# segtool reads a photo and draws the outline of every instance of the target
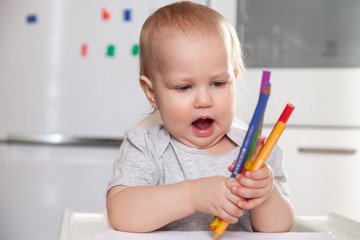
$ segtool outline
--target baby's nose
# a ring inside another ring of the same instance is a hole
[[[207,108],[212,107],[212,98],[210,92],[208,90],[202,89],[197,94],[197,95],[195,103],[195,107],[198,108]]]

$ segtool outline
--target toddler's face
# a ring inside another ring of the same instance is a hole
[[[152,81],[154,89],[154,94],[156,101],[154,105],[160,112],[164,123],[169,132],[178,140],[187,145],[205,150],[212,147],[221,141],[231,125],[234,116],[235,102],[235,76],[231,60],[231,48],[229,39],[225,40],[222,38],[213,34],[209,36],[200,35],[194,36],[178,35],[162,41],[156,55],[155,68]]]

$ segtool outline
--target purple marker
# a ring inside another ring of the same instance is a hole
[[[262,93],[263,89],[270,81],[270,76],[271,72],[269,71],[263,71],[262,80],[261,85],[260,92],[259,96]]]
[[[265,86],[270,82],[270,78],[271,72],[269,71],[263,71],[262,80],[260,90],[260,94],[259,94],[260,96]],[[262,132],[263,120],[263,115],[260,123],[261,124],[260,127],[258,134],[258,136],[256,136],[256,146],[259,143]]]

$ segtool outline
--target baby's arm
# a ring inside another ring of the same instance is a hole
[[[115,229],[124,231],[135,232],[147,232],[155,230],[173,221],[189,215],[196,211],[200,211],[221,217],[229,222],[234,223],[238,221],[238,217],[242,216],[244,212],[237,204],[241,199],[230,191],[230,187],[234,185],[239,185],[236,180],[222,176],[215,176],[194,180],[190,180],[168,185],[158,186],[143,186],[129,187],[121,186],[113,187],[109,192],[107,198],[107,210],[110,223]]]
[[[264,167],[258,170],[246,171],[245,174],[240,174],[236,177],[241,186],[235,186],[231,188],[231,192],[243,198],[238,204],[238,206],[244,209],[251,209],[251,216],[252,226],[255,231],[268,232],[280,232],[289,231],[294,221],[294,216],[292,207],[289,201],[283,196],[274,182],[274,178],[272,170],[268,165],[264,165]]]

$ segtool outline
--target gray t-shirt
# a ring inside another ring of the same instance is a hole
[[[172,137],[163,125],[159,125],[147,130],[132,129],[126,133],[126,140],[123,146],[120,157],[114,162],[114,172],[108,184],[108,191],[112,186],[122,185],[130,187],[135,186],[144,186],[165,185],[180,182],[186,180],[218,175],[231,176],[228,167],[236,159],[246,133],[245,131],[235,128],[231,128],[226,135],[239,146],[225,154],[218,156],[210,154],[203,150],[189,147],[183,144]],[[200,212],[197,212],[189,216],[172,222],[159,230],[196,231],[200,231],[209,230],[209,225],[213,218],[211,215]],[[285,197],[289,197],[286,176],[283,170],[283,154],[279,146],[275,146],[266,163],[271,166],[275,179],[275,183],[281,192]],[[229,225],[227,230],[238,231],[252,231],[250,216],[250,211],[245,211],[245,214],[240,218],[238,223]]]

